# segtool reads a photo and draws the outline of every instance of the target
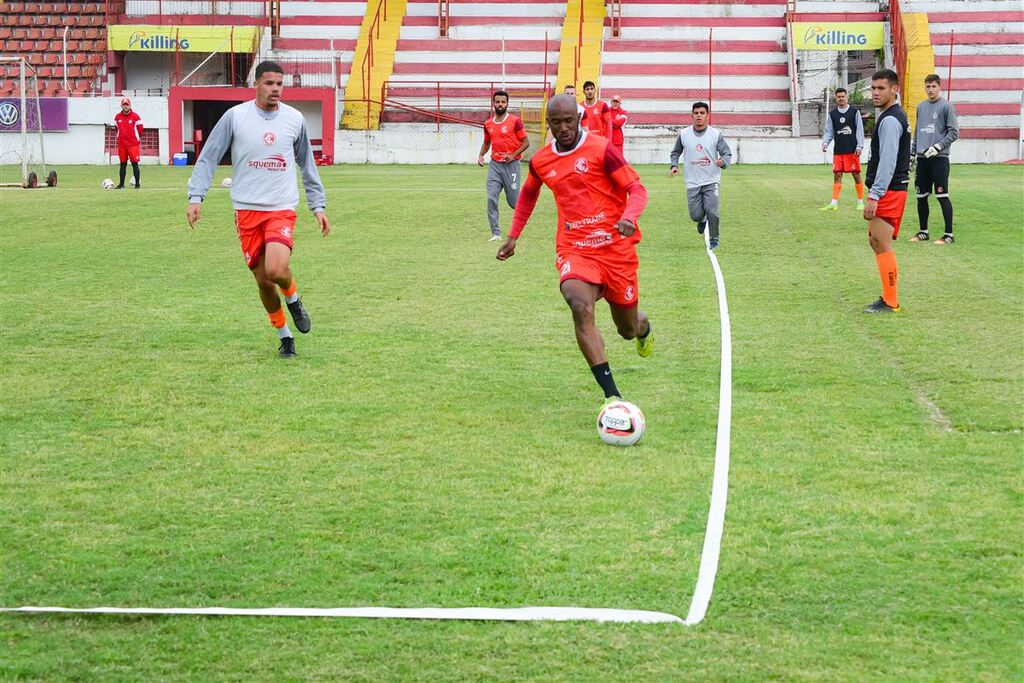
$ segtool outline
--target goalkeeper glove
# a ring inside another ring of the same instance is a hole
[[[939,154],[940,149],[938,145],[932,145],[924,152],[924,156],[929,159],[934,157]]]

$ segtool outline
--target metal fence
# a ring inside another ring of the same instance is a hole
[[[108,20],[164,25],[179,23],[183,17],[202,16],[208,22],[217,23],[220,18],[230,19],[230,23],[268,25],[270,14],[270,0],[116,0],[108,3]]]

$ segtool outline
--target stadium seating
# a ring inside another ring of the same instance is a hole
[[[710,99],[714,124],[753,134],[789,133],[791,122],[785,44],[785,0],[719,0],[715,2],[670,2],[666,0],[630,0],[623,3],[620,38],[606,38],[600,83],[604,98],[620,94],[630,115],[630,124],[673,125],[690,123],[689,102]],[[709,49],[712,75],[709,82]]]
[[[409,0],[397,48],[394,69],[387,96],[404,104],[434,111],[439,107],[444,113],[462,119],[481,121],[488,116],[491,90],[504,84],[514,91],[527,92],[541,89],[546,74],[550,84],[555,81],[565,2],[535,2],[528,0],[488,0],[470,3],[452,3],[447,38],[439,38],[437,0]],[[385,109],[384,121],[431,121],[435,119],[411,111]]]
[[[88,94],[97,90],[99,72],[104,62],[106,53],[106,32],[105,5],[100,3],[63,2],[17,3],[6,3],[0,16],[0,54],[25,57],[37,70],[40,96]],[[0,65],[0,96],[12,96],[20,93],[19,67],[15,64]],[[68,28],[67,65],[63,57],[64,27]]]
[[[1024,87],[1024,11],[1019,0],[980,0],[973,2],[958,0],[914,0],[914,11],[927,12],[937,74],[942,77],[945,94],[957,108],[962,138],[1003,139],[1016,139],[1020,131],[1021,91]]]
[[[332,43],[337,62],[333,69],[337,76],[335,87],[344,88],[351,70],[352,62],[360,27],[367,5],[366,0],[320,0],[314,1],[288,0],[282,3],[280,35],[274,37],[272,45],[272,57],[287,69],[300,74],[299,82],[303,85],[329,86],[332,67],[330,62]],[[292,83],[291,78],[285,78],[288,83]]]

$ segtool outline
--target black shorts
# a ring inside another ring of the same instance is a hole
[[[918,198],[926,197],[931,194],[933,186],[936,197],[948,197],[948,186],[950,165],[948,156],[935,156],[930,159],[918,154],[916,166],[915,183]]]

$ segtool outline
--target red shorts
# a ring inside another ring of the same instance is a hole
[[[900,191],[888,190],[879,201],[876,212],[876,217],[884,220],[893,226],[893,239],[897,238],[900,229],[901,221],[903,216],[907,195],[907,191]]]
[[[274,242],[283,244],[291,250],[293,246],[293,233],[296,220],[296,212],[292,210],[270,211],[236,210],[236,227],[246,263],[250,270],[254,268],[262,256],[267,243]]]
[[[140,145],[129,146],[125,146],[118,144],[118,153],[120,162],[124,163],[129,160],[136,163],[140,160]]]
[[[860,162],[860,156],[856,153],[849,153],[847,154],[834,154],[833,167],[833,172],[860,173],[861,169]]]
[[[635,248],[631,246],[630,250],[607,253],[587,253],[568,251],[558,254],[555,265],[560,273],[560,284],[571,279],[575,279],[601,286],[602,290],[600,295],[616,306],[628,308],[638,305],[638,259]]]

